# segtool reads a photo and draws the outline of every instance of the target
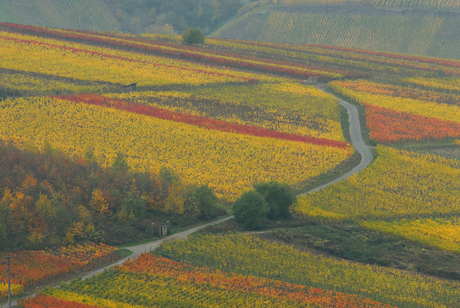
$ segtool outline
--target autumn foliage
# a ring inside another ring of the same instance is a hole
[[[68,277],[73,274],[80,272],[89,270],[106,263],[117,259],[118,255],[116,254],[117,248],[102,244],[82,245],[64,247],[55,250],[39,251],[20,251],[14,255],[17,257],[11,259],[11,283],[14,285],[19,285],[26,289],[33,288],[40,285],[50,283]],[[6,263],[0,266],[0,283],[7,284]],[[7,295],[3,289],[0,294],[0,298]],[[15,291],[15,286],[12,290]]]
[[[40,303],[64,301],[67,306],[71,300],[76,305],[62,307],[78,307],[82,303],[89,305],[99,305],[107,307],[176,307],[180,305],[201,306],[207,305],[230,306],[238,306],[303,307],[310,304],[316,307],[339,308],[370,307],[389,308],[394,306],[381,303],[354,295],[263,278],[211,270],[207,268],[200,268],[144,253],[136,259],[127,261],[121,266],[99,276],[90,278],[85,281],[75,282],[62,286],[62,289],[47,289],[36,299],[30,299],[22,302],[25,308],[35,308]]]
[[[69,95],[59,96],[55,98],[69,101],[113,108],[162,119],[193,125],[200,127],[228,132],[251,135],[255,136],[309,143],[318,145],[336,147],[346,149],[349,145],[346,143],[333,140],[321,139],[308,136],[303,136],[280,132],[263,128],[211,119],[204,117],[165,110],[160,108],[130,103],[126,101],[117,100],[98,95],[83,94],[81,95]]]

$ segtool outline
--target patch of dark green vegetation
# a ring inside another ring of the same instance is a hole
[[[313,223],[300,228],[290,229],[281,229],[268,233],[256,234],[261,238],[294,246],[295,248],[354,261],[421,273],[447,279],[460,280],[460,255],[455,253],[443,251],[428,247],[379,232],[364,229],[354,225],[329,225]]]
[[[444,157],[450,159],[460,159],[460,146],[453,143],[453,140],[447,139],[446,140],[418,142],[418,143],[393,144],[391,145],[395,148],[418,152],[424,154],[431,154]]]
[[[121,248],[122,249],[118,249],[117,253],[119,254],[120,259],[126,258],[127,257],[133,254],[133,252],[127,249]]]

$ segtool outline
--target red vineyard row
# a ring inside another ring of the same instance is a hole
[[[74,53],[84,53],[107,58],[111,58],[123,61],[141,63],[150,65],[154,66],[158,66],[189,71],[197,72],[205,74],[231,78],[237,79],[241,79],[249,84],[253,84],[259,81],[258,79],[249,78],[245,77],[237,76],[221,73],[214,72],[198,69],[177,66],[165,64],[155,63],[144,61],[137,60],[124,57],[107,54],[99,52],[70,47],[63,45],[50,44],[36,41],[0,36],[0,40],[9,40],[27,44],[32,44],[41,46],[45,46],[53,48],[58,48],[62,50],[66,50],[70,51]]]
[[[63,32],[45,28],[33,26],[20,25],[9,23],[0,23],[0,28],[13,30],[13,31],[45,36],[47,37],[69,39],[76,41],[87,43],[96,43],[105,46],[126,48],[137,51],[176,57],[182,59],[190,59],[196,61],[210,63],[214,65],[222,65],[260,71],[286,74],[293,77],[299,77],[304,78],[313,77],[317,77],[321,80],[331,80],[329,73],[341,74],[348,78],[357,78],[366,76],[350,72],[345,72],[313,66],[295,64],[287,62],[244,56],[214,51],[176,44],[133,38],[129,38],[106,34],[101,34],[84,31]],[[325,72],[309,72],[298,68]],[[296,68],[291,67],[295,65]]]
[[[413,140],[440,139],[458,137],[460,136],[460,124],[456,123],[398,111],[368,104],[365,104],[366,116],[367,125],[370,131],[370,135],[373,140],[384,143]]]
[[[157,118],[167,120],[188,124],[208,129],[249,135],[261,137],[265,137],[307,143],[323,146],[337,147],[344,149],[349,148],[349,143],[321,138],[316,138],[309,136],[304,136],[281,132],[254,126],[227,122],[194,115],[185,114],[171,111],[151,106],[136,104],[125,101],[113,99],[95,94],[83,94],[81,95],[67,95],[55,96],[56,98],[69,101],[119,109],[125,111]]]

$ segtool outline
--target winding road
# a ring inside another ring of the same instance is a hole
[[[362,137],[361,132],[358,110],[355,106],[339,98],[339,103],[347,109],[350,128],[350,136],[352,144],[361,156],[361,160],[359,164],[350,171],[336,179],[300,195],[304,195],[310,192],[318,191],[330,185],[338,182],[366,168],[373,161],[373,156],[370,150],[372,147],[366,145]],[[233,216],[231,216],[195,227],[163,238],[149,243],[128,247],[125,248],[133,252],[133,254],[114,263],[86,274],[81,278],[85,279],[98,274],[115,265],[120,265],[129,258],[137,258],[141,253],[155,250],[164,241],[178,238],[185,239],[192,233],[211,225],[218,224],[233,218]],[[2,304],[0,308],[8,308],[8,304]],[[12,307],[17,306],[17,301],[12,301]]]
[[[340,104],[347,109],[350,132],[351,143],[352,143],[356,151],[361,155],[361,159],[360,163],[351,170],[345,174],[323,185],[311,190],[301,194],[302,195],[312,192],[321,190],[326,187],[347,178],[364,169],[373,161],[373,156],[370,150],[374,147],[367,146],[362,138],[361,129],[357,107],[339,98],[338,99]],[[331,94],[319,88],[321,90],[326,93]]]

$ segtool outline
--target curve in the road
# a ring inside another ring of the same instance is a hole
[[[326,187],[332,184],[336,183],[349,177],[366,168],[373,160],[373,155],[370,150],[372,147],[366,145],[362,137],[361,127],[357,107],[339,98],[338,99],[340,104],[347,109],[350,133],[351,142],[355,148],[356,151],[361,155],[361,159],[360,163],[351,170],[345,174],[327,183],[316,188],[301,194],[302,195],[312,192],[321,190]]]
[[[330,185],[338,182],[366,168],[373,161],[373,156],[370,150],[372,147],[366,145],[362,137],[359,116],[357,107],[339,98],[339,103],[347,109],[351,142],[361,156],[361,160],[359,164],[350,171],[336,179],[314,189],[300,195],[304,195],[314,191],[318,191]],[[233,215],[222,219],[198,226],[166,237],[149,243],[128,247],[125,248],[133,252],[130,256],[122,259],[113,264],[107,266],[93,271],[82,277],[84,279],[94,276],[115,265],[120,265],[129,258],[136,258],[142,253],[151,251],[157,248],[163,241],[178,238],[185,239],[192,233],[211,225],[218,224],[233,218]],[[8,304],[0,305],[0,308],[7,308]],[[12,307],[17,305],[16,301],[12,302]]]

